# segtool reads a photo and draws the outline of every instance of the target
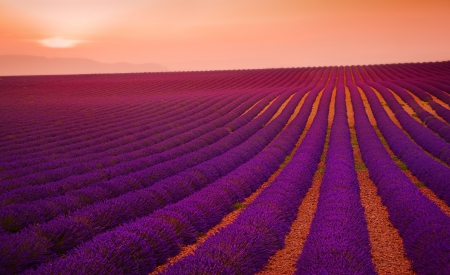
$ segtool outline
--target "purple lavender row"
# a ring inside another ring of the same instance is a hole
[[[279,175],[238,217],[234,222],[211,237],[198,247],[194,254],[187,256],[168,268],[163,274],[253,274],[261,270],[271,255],[284,246],[284,239],[297,213],[298,207],[311,184],[313,176],[317,168],[324,146],[327,129],[328,111],[336,74],[335,69],[331,75],[330,80],[323,92],[316,115],[306,135],[291,161],[286,166]]]
[[[420,66],[413,66],[417,64],[406,64],[402,65],[408,67],[413,71],[418,73],[418,78],[426,78],[444,76],[448,76],[449,73],[443,68],[438,69],[434,66],[429,63],[427,64],[420,64]]]
[[[447,86],[450,86],[450,76],[448,77],[443,77],[433,78],[433,81],[438,82],[441,84],[443,84]],[[450,91],[448,91],[446,92],[450,94]]]
[[[156,102],[151,104],[139,105],[133,104],[131,109],[129,105],[122,104],[113,108],[102,108],[100,113],[98,110],[94,115],[97,121],[92,122],[80,129],[80,123],[84,123],[85,118],[71,117],[69,123],[67,123],[63,129],[51,129],[41,128],[37,131],[32,132],[25,129],[29,136],[20,139],[20,144],[9,144],[3,141],[1,147],[8,148],[8,151],[28,149],[31,146],[36,146],[40,144],[41,139],[45,139],[46,143],[55,143],[59,146],[66,145],[81,140],[80,137],[86,134],[95,134],[97,129],[104,131],[112,127],[126,123],[133,125],[139,125],[139,122],[136,122],[136,117],[142,117],[143,115],[152,116],[160,116],[165,109],[168,118],[170,113],[173,115],[177,114],[175,110],[181,107],[189,110],[200,104],[192,99],[188,100],[184,99],[171,100],[171,102]],[[117,119],[104,126],[104,121],[110,119],[109,114],[112,112],[117,115]],[[10,126],[17,128],[16,124]],[[172,109],[172,113],[167,111]],[[43,122],[48,124],[48,120]],[[40,139],[36,140],[37,135]]]
[[[425,67],[427,65],[423,64],[401,64],[400,66],[412,74],[414,79],[420,78],[433,76],[437,74],[435,73],[433,73],[427,70],[422,70],[421,67]]]
[[[417,121],[407,113],[388,89],[379,83],[373,82],[365,82],[378,91],[385,100],[389,107],[393,112],[402,127],[418,145],[435,157],[441,160],[448,165],[450,165],[450,144],[436,135],[429,129]]]
[[[417,274],[450,274],[450,219],[433,203],[423,195],[394,162],[386,151],[369,121],[359,92],[353,83],[346,82],[350,92],[355,115],[355,126],[358,142],[364,162],[369,169],[370,177],[377,186],[378,193],[381,197],[383,203],[388,209],[390,222],[399,230],[407,256],[411,260],[413,268]]]
[[[20,142],[21,148],[2,153],[3,157],[15,157],[27,154],[32,156],[41,154],[45,150],[49,150],[53,153],[57,153],[58,147],[74,147],[78,143],[84,143],[84,146],[90,146],[85,140],[92,139],[97,139],[96,143],[99,143],[124,137],[124,128],[128,127],[127,130],[128,134],[141,131],[147,129],[149,125],[160,123],[156,118],[164,112],[162,110],[149,112],[144,108],[139,108],[132,106],[127,106],[130,112],[129,114],[120,114],[120,112],[110,111],[105,118],[96,118],[96,120],[102,120],[97,123],[88,122],[89,128],[63,129],[63,133],[56,133],[46,138],[41,135],[35,135],[32,133],[27,133],[30,137],[34,137],[34,141],[29,143]],[[131,120],[123,120],[119,118],[125,116],[133,119]],[[195,107],[194,103],[184,107]],[[133,111],[135,111],[140,114],[134,114]],[[118,119],[111,119],[117,116]],[[8,149],[10,146],[6,146]]]
[[[74,130],[68,130],[69,133],[80,134],[66,140],[66,135],[58,135],[56,136],[59,142],[53,142],[48,144],[41,141],[39,141],[39,148],[35,146],[35,150],[39,149],[41,152],[29,152],[32,156],[42,154],[42,151],[49,148],[53,149],[52,153],[57,153],[58,147],[66,147],[65,150],[71,150],[90,145],[86,143],[86,137],[88,137],[97,140],[97,143],[100,143],[124,137],[123,128],[128,125],[131,128],[127,134],[132,134],[132,133],[150,129],[146,123],[150,123],[156,126],[161,125],[161,121],[153,117],[153,115],[147,116],[147,112],[144,110],[140,110],[140,118],[138,123],[131,123],[128,121],[121,121],[118,123],[113,123],[103,120],[106,125],[103,127],[90,127],[86,133],[84,129],[80,131]],[[15,152],[10,152],[10,154],[19,153],[19,155],[14,155],[8,157],[10,158],[16,158],[21,155],[20,151]],[[203,110],[201,107],[197,106],[198,111]],[[163,116],[160,120],[164,121]],[[208,103],[213,105],[213,102]],[[171,115],[174,117],[175,113]],[[195,107],[195,104],[191,106]],[[133,114],[129,115],[133,117]],[[118,134],[118,130],[121,130]],[[79,145],[81,142],[82,146]],[[143,119],[146,115],[147,117]]]
[[[20,173],[21,170],[30,177],[32,173],[39,173],[46,170],[55,169],[66,166],[75,165],[83,167],[85,162],[94,159],[98,160],[107,157],[111,158],[129,151],[135,151],[139,149],[159,143],[163,140],[172,137],[208,122],[213,119],[217,119],[220,115],[225,114],[224,110],[229,109],[233,106],[236,106],[243,101],[250,96],[244,96],[227,106],[228,101],[221,102],[222,108],[218,112],[209,114],[205,117],[202,117],[203,114],[199,113],[197,122],[190,117],[191,122],[180,127],[176,127],[178,123],[172,123],[159,127],[155,128],[156,132],[152,135],[153,130],[150,128],[142,131],[132,132],[127,131],[126,134],[122,129],[119,133],[120,138],[111,142],[101,142],[96,147],[96,152],[90,152],[93,148],[84,150],[84,154],[80,154],[83,149],[78,150],[76,156],[59,158],[55,160],[47,162],[43,162],[38,158],[28,161],[29,167],[19,168],[17,172]],[[84,144],[78,144],[77,147],[82,147]],[[67,154],[74,154],[70,150]],[[83,171],[88,171],[88,168],[84,168]],[[34,181],[31,179],[26,179],[26,181]],[[21,161],[22,166],[26,161]],[[83,173],[81,171],[73,173]],[[85,144],[93,143],[90,141]],[[11,173],[15,171],[11,169]],[[116,144],[116,147],[111,146]],[[39,153],[43,154],[44,152]]]
[[[445,141],[450,142],[450,126],[446,123],[437,118],[433,115],[427,111],[423,109],[423,108],[406,90],[395,84],[387,81],[383,81],[379,83],[390,89],[396,94],[413,109],[419,119],[430,129],[442,137]]]
[[[440,104],[433,100],[429,102],[429,105],[435,110],[437,114],[443,118],[447,123],[450,123],[450,109],[448,109]]]
[[[450,85],[448,84],[442,83],[433,79],[422,79],[424,80],[420,80],[425,83],[433,86],[438,89],[439,89],[448,94],[450,94]]]
[[[230,112],[236,107],[243,104],[251,96],[244,96],[226,105],[221,109],[214,113],[204,118],[200,118],[196,121],[177,127],[172,130],[166,131],[156,136],[152,136],[129,143],[122,146],[105,151],[93,154],[87,154],[81,157],[71,158],[62,158],[49,164],[45,163],[11,171],[9,173],[17,174],[14,179],[9,180],[10,184],[8,184],[16,187],[26,185],[42,184],[53,181],[60,180],[74,174],[80,174],[85,173],[97,168],[106,167],[123,160],[130,160],[143,156],[144,151],[153,152],[159,152],[154,148],[164,148],[164,142],[172,137],[172,144],[177,137],[184,134],[185,141],[179,140],[178,144],[189,141],[189,136],[185,134],[191,131],[191,136],[197,131],[203,134],[210,130],[200,129],[207,123],[217,123],[216,127],[209,125],[209,129],[219,128],[221,122],[227,123],[221,118]],[[107,161],[103,166],[104,159],[110,160],[112,156],[116,156],[113,163]],[[232,113],[236,117],[240,113]],[[251,107],[250,102],[245,106]],[[242,107],[238,110],[245,111]],[[164,137],[164,141],[160,140]],[[53,167],[57,165],[60,167]],[[101,166],[98,167],[100,162]]]
[[[97,236],[91,241],[85,243],[73,250],[68,257],[42,265],[35,271],[28,271],[27,274],[43,274],[51,272],[55,274],[81,274],[75,267],[80,265],[85,267],[84,273],[106,274],[110,272],[136,274],[147,274],[153,270],[155,266],[163,263],[169,257],[178,253],[181,246],[194,242],[198,236],[211,228],[216,224],[228,213],[233,210],[234,203],[241,201],[265,181],[278,167],[285,157],[293,148],[306,123],[314,101],[319,91],[311,91],[296,117],[264,150],[260,150],[256,156],[229,174],[177,203],[166,207],[138,220]],[[281,130],[287,120],[306,91],[307,90],[297,92],[285,109],[289,109],[289,112],[284,112],[265,127],[275,127],[277,132]],[[121,243],[115,241],[115,236],[128,236],[134,233],[138,238],[127,238]],[[115,253],[107,255],[98,252],[105,248]],[[142,245],[138,247],[133,245],[137,242]],[[139,268],[134,259],[139,259]],[[106,265],[98,265],[106,261]],[[138,248],[142,248],[143,254]]]
[[[386,64],[382,66],[382,68],[383,70],[389,72],[387,73],[393,76],[388,80],[399,80],[407,78],[408,77],[398,71],[398,67],[399,66],[390,64]]]
[[[168,149],[175,144],[174,143],[178,144],[183,143],[188,141],[187,137],[191,137],[194,132],[198,134],[198,130],[191,130],[190,134],[186,133],[181,137],[176,137],[167,140],[159,144],[152,147],[148,147],[137,151],[133,154],[128,154],[120,155],[114,158],[114,162],[111,161],[111,159],[106,159],[103,161],[97,159],[94,161],[96,166],[99,162],[102,167],[106,167],[121,161],[133,159],[132,160],[140,161],[135,158],[141,158],[150,154],[160,152]],[[124,163],[121,168],[123,169],[117,169],[117,166],[113,166],[114,169],[110,168],[91,172],[89,173],[92,174],[96,177],[102,178],[115,176],[121,173],[117,173],[118,170],[122,171],[126,168],[134,164],[130,163],[131,164]],[[22,181],[14,180],[10,186],[12,188],[16,188],[24,185],[22,184],[30,185],[32,182],[32,180]],[[235,123],[228,125],[231,130],[231,128],[235,129],[242,125],[242,119],[238,119]],[[221,118],[216,121],[212,123],[214,127],[218,126],[219,122],[224,120],[224,118]],[[148,166],[149,164],[143,160],[140,160],[141,165]],[[80,167],[89,168],[87,163],[83,163]],[[81,175],[82,180],[87,180],[86,175]],[[206,137],[206,142],[211,142],[210,138]],[[66,179],[69,181],[73,182],[73,177]],[[3,189],[7,189],[8,185],[3,185]],[[177,156],[177,154],[172,154],[172,158]],[[216,139],[219,137],[216,135],[212,136]],[[164,157],[160,161],[168,158]],[[133,169],[137,169],[139,167],[133,167]],[[42,180],[42,173],[40,177]],[[251,113],[254,113],[253,109]],[[189,128],[189,125],[186,126]]]
[[[62,255],[68,250],[90,239],[96,235],[133,219],[147,215],[154,211],[167,205],[178,201],[230,172],[255,155],[270,141],[267,137],[278,133],[271,127],[262,127],[272,117],[282,104],[290,95],[290,91],[282,95],[262,114],[247,125],[216,144],[204,150],[204,154],[208,154],[207,159],[218,156],[191,168],[179,174],[137,191],[127,193],[116,198],[88,206],[66,216],[62,216],[46,223],[30,227],[16,234],[8,236],[0,236],[2,247],[0,247],[0,266],[9,270],[13,273],[19,272],[37,264],[47,262],[58,255]],[[173,169],[187,168],[197,161],[201,162],[206,158],[198,154],[197,157],[175,159],[164,170],[155,165],[149,169],[133,174],[134,184],[142,184],[144,188],[149,181],[149,176],[156,176],[160,173],[174,174]],[[126,184],[126,179],[122,179],[121,184]],[[260,134],[254,134],[261,129]]]
[[[365,72],[364,77],[365,77],[364,80],[365,82],[372,81],[381,81],[381,78],[373,71],[375,70],[371,70],[368,66],[364,65],[365,66],[358,66],[360,70]]]
[[[388,65],[383,65],[385,66],[380,66],[379,69],[382,70],[385,75],[387,75],[388,79],[386,80],[399,80],[405,78],[405,77],[394,70],[393,71],[392,66]]]
[[[440,163],[423,151],[419,146],[406,136],[402,130],[394,124],[387,114],[371,87],[361,82],[356,84],[362,88],[367,97],[378,127],[385,138],[390,148],[398,158],[399,158],[406,164],[408,168],[418,179],[424,183],[439,197],[445,201],[450,205],[450,185],[447,184],[450,177],[450,168]]]
[[[60,157],[55,160],[55,156],[49,157],[52,155],[51,148],[45,152],[39,152],[38,155],[41,154],[41,155],[45,153],[47,156],[40,159],[24,160],[18,160],[15,162],[7,163],[8,170],[3,173],[5,174],[9,174],[11,178],[14,175],[15,178],[23,174],[29,174],[39,172],[43,170],[51,169],[55,169],[62,166],[67,165],[74,164],[73,158],[69,161]],[[125,125],[123,125],[120,129],[116,129],[116,138],[122,139],[122,143],[126,142],[130,143],[137,139],[132,134],[127,138],[123,130]],[[141,126],[139,129],[135,129],[137,133],[145,128]],[[101,144],[103,140],[103,142],[108,141],[108,139],[103,139],[97,142]],[[83,141],[87,147],[90,144],[89,141]],[[4,158],[3,161],[13,161],[10,159]],[[40,162],[40,166],[44,166],[43,168],[38,166]],[[41,164],[44,160],[45,164]],[[77,146],[84,146],[81,144]],[[28,166],[21,167],[25,165]]]
[[[149,88],[145,89],[145,93],[152,94],[151,91],[152,89],[153,91],[153,87],[147,87]],[[98,87],[98,90],[101,91],[105,91],[104,87]],[[62,88],[64,91],[64,87],[60,87],[59,86],[55,88],[61,89]],[[136,83],[133,82],[133,86],[129,88],[134,88],[132,87],[136,86]],[[75,92],[76,91],[69,91],[69,93],[71,93]],[[78,95],[79,93],[79,92],[77,89],[76,92]],[[127,94],[129,93],[129,89],[127,89]],[[44,94],[48,91],[42,91]],[[41,92],[39,89],[38,92]],[[108,79],[111,80],[111,79],[112,78]],[[108,93],[107,90],[106,93]],[[150,91],[148,90],[151,89]],[[66,93],[67,95],[67,92]]]
[[[371,69],[380,76],[380,78],[384,81],[397,80],[401,79],[400,77],[396,75],[388,69],[386,65],[380,65],[378,66],[369,66],[370,70]]]
[[[353,152],[350,140],[350,136],[345,99],[345,90],[343,80],[343,68],[340,68],[336,92],[334,120],[331,129],[329,145],[326,158],[326,167],[320,190],[320,194],[317,207],[312,224],[301,254],[297,262],[296,274],[376,274],[371,258],[369,235],[363,207],[360,200],[359,185],[354,165]]]
[[[441,100],[449,106],[450,106],[450,95],[435,87],[426,83],[420,81],[410,79],[406,80],[404,80],[424,90],[433,95],[437,98]]]
[[[408,90],[420,98],[422,101],[429,102],[429,104],[437,114],[438,115],[444,119],[447,123],[450,123],[450,111],[438,103],[433,100],[431,96],[422,89],[421,88],[409,83],[401,81],[396,81],[392,82]]]
[[[416,64],[415,69],[428,74],[428,77],[443,76],[448,76],[450,72],[449,71],[449,70],[444,67],[440,66],[444,63],[438,62],[440,63],[428,63]]]
[[[230,134],[228,129],[224,128],[218,128],[180,147],[165,151],[149,158],[138,159],[115,166],[107,170],[100,171],[96,171],[77,177],[72,177],[70,181],[64,180],[40,186],[33,186],[20,188],[4,194],[0,196],[0,200],[3,205],[8,204],[17,203],[0,208],[0,223],[4,229],[13,232],[20,230],[26,226],[35,223],[41,223],[49,220],[57,216],[80,208],[96,202],[100,199],[110,199],[121,195],[126,192],[134,191],[143,187],[139,184],[122,184],[118,185],[115,180],[97,182],[106,174],[112,177],[124,176],[127,174],[132,176],[140,173],[139,171],[151,166],[180,157],[188,153],[193,152],[211,144]],[[266,102],[260,102],[257,107],[248,112],[243,116],[228,124],[234,125],[235,129],[239,129],[261,111]],[[152,181],[160,180],[167,176],[165,173],[159,176],[154,175]],[[161,166],[167,169],[171,164],[170,162]],[[33,202],[33,199],[41,199]],[[16,204],[20,202],[26,203]]]
[[[0,195],[0,205],[4,206],[10,204],[34,200],[41,198],[45,198],[64,193],[98,181],[102,179],[115,177],[140,170],[155,164],[172,159],[196,150],[213,143],[229,134],[231,129],[235,131],[248,122],[260,112],[266,104],[266,101],[260,101],[258,104],[253,106],[251,110],[239,117],[238,116],[252,103],[244,104],[226,115],[207,124],[177,136],[168,139],[154,146],[150,146],[139,150],[119,155],[112,162],[110,158],[106,158],[85,163],[84,166],[91,165],[92,170],[84,174],[78,175],[73,175],[61,180],[51,182],[46,184],[32,185],[29,180],[25,185],[16,182],[10,187],[15,189]],[[275,97],[275,93],[266,97],[268,98]],[[98,163],[104,169],[97,169]],[[7,190],[6,184],[4,184],[2,189]]]
[[[40,140],[36,140],[36,136],[49,142],[53,142],[58,140],[60,135],[64,135],[68,138],[72,138],[77,136],[71,131],[85,131],[88,133],[90,129],[85,124],[86,118],[76,114],[84,109],[80,106],[73,106],[61,104],[59,108],[56,106],[44,114],[38,117],[40,119],[34,121],[34,125],[37,129],[30,129],[14,119],[8,123],[2,124],[2,131],[8,131],[17,133],[23,135],[27,135],[15,140],[1,140],[0,147],[8,148],[8,151],[19,150],[25,146],[21,145],[27,142],[27,146],[34,146],[38,145]],[[103,118],[113,111],[119,115],[118,120],[113,123],[119,123],[124,120],[129,120],[141,112],[146,112],[150,114],[158,112],[160,107],[165,106],[173,108],[177,105],[175,100],[172,102],[164,102],[159,99],[151,105],[144,106],[143,104],[127,104],[123,102],[119,104],[102,106],[95,110],[90,109],[91,115],[97,119],[88,126],[98,128],[105,127],[102,123]],[[17,106],[11,105],[8,109],[4,109],[14,114],[14,110]],[[56,130],[54,126],[58,119],[63,119],[62,122]],[[60,114],[64,112],[69,115],[66,117],[61,117]],[[39,112],[39,109],[33,108],[33,112]],[[127,111],[129,112],[129,118]],[[127,116],[123,115],[127,113]]]
[[[156,135],[164,131],[171,129],[170,124],[181,125],[187,123],[193,122],[195,118],[199,118],[213,114],[214,108],[220,109],[232,100],[232,96],[227,96],[227,99],[215,99],[213,107],[211,105],[205,106],[199,106],[195,112],[186,114],[180,114],[172,117],[167,120],[156,121],[155,123],[150,125],[151,129],[144,126],[146,129],[142,131],[142,126],[139,126],[134,129],[122,128],[126,125],[119,126],[120,132],[116,133],[117,129],[110,134],[109,129],[106,134],[93,139],[90,139],[89,142],[83,141],[72,144],[62,146],[49,151],[49,153],[66,155],[69,151],[71,156],[81,156],[85,154],[102,151],[118,146],[127,144],[127,141],[122,138],[125,135],[134,135],[136,139],[141,139],[149,136],[150,135]],[[24,154],[5,157],[4,161],[13,161],[25,158],[33,158],[29,163],[38,162],[43,154],[47,151],[41,151],[28,154]],[[38,160],[37,162],[34,158]]]

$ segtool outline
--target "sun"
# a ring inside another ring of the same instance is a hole
[[[40,40],[37,41],[42,45],[46,47],[55,48],[69,48],[74,47],[79,44],[83,42],[82,40],[70,39],[62,37],[51,37],[53,38],[48,38]]]

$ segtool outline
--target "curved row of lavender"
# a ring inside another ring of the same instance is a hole
[[[355,84],[348,80],[351,79],[351,74],[348,70],[347,78],[347,86],[350,91],[352,103],[355,115],[355,129],[363,160],[370,173],[370,177],[377,186],[377,192],[381,196],[382,202],[388,209],[390,222],[398,229],[403,241],[404,247],[408,257],[412,262],[413,269],[418,274],[447,274],[450,270],[449,262],[450,258],[450,218],[446,215],[432,202],[424,196],[393,161],[380,141],[368,118],[361,96]]]
[[[334,116],[330,134],[329,147],[326,154],[326,166],[323,178],[316,212],[311,225],[311,229],[297,263],[297,274],[376,274],[371,258],[369,236],[363,208],[359,195],[360,193],[357,176],[354,164],[353,152],[345,102],[345,91],[343,70],[341,67],[337,83]]]
[[[0,274],[148,274],[213,227],[272,176],[277,169],[281,172],[260,195],[244,209],[235,221],[207,240],[193,254],[182,259],[166,270],[166,274],[254,274],[263,268],[270,256],[280,249],[312,180],[324,148],[328,148],[324,178],[320,191],[319,204],[304,248],[298,259],[297,272],[301,274],[354,272],[375,273],[370,256],[370,245],[354,167],[346,114],[344,77],[352,99],[358,140],[364,161],[395,226],[403,239],[406,252],[418,274],[444,274],[449,271],[450,222],[448,217],[412,184],[385,151],[374,130],[377,126],[391,149],[419,179],[446,203],[450,204],[449,132],[450,62],[311,68],[103,75],[1,77],[0,85],[0,216]],[[336,99],[329,148],[325,143],[331,101],[334,94]],[[400,99],[410,106],[422,123],[405,111]],[[398,128],[385,111],[389,107],[402,127]],[[371,125],[366,117],[369,112],[373,113],[378,125]],[[360,95],[367,97],[369,109],[365,109]],[[298,148],[293,150],[303,132],[304,136]],[[389,105],[382,107],[380,97]]]

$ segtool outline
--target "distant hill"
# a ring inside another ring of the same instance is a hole
[[[68,74],[82,74],[105,73],[118,73],[141,72],[149,72],[168,71],[168,69],[161,65],[152,63],[138,64],[132,64],[123,62],[117,63],[103,63],[88,59],[78,58],[49,58],[40,56],[22,55],[0,55],[0,75],[6,76],[9,75],[45,75]]]

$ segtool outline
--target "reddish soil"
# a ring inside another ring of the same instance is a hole
[[[361,202],[365,210],[365,214],[368,228],[371,247],[372,260],[378,274],[415,274],[411,269],[410,261],[405,257],[402,238],[400,236],[397,229],[393,226],[389,219],[389,215],[386,207],[382,204],[381,199],[377,194],[377,188],[369,176],[369,172],[362,159],[360,150],[357,141],[354,126],[354,114],[349,95],[347,94],[347,110],[353,148],[354,154],[355,166],[360,186],[360,194]]]

